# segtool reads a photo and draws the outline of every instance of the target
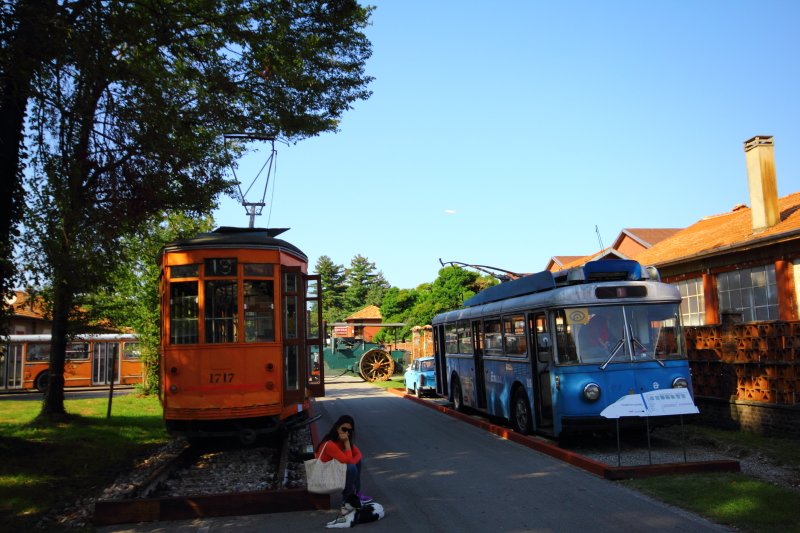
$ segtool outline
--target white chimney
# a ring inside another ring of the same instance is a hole
[[[774,142],[772,136],[756,136],[744,142],[750,199],[753,231],[757,233],[765,230],[781,221],[778,205],[777,187],[774,160]]]

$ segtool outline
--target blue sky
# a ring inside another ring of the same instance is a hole
[[[374,51],[367,67],[374,95],[345,114],[338,133],[326,134],[289,146],[278,144],[277,169],[267,193],[268,204],[255,226],[290,227],[283,237],[308,254],[311,271],[321,254],[346,267],[357,253],[370,259],[394,287],[411,288],[436,279],[440,259],[497,266],[519,272],[541,272],[553,255],[585,255],[600,249],[595,226],[608,247],[623,228],[685,227],[706,216],[728,211],[739,202],[749,204],[743,142],[756,135],[774,135],[779,197],[800,191],[800,2],[793,1],[508,1],[378,0],[368,32]],[[248,218],[237,202],[225,198],[215,216],[219,225],[247,226]],[[244,160],[237,174],[244,183],[254,178],[264,160],[263,153]],[[258,202],[260,191],[247,199]]]

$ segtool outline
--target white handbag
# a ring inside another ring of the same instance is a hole
[[[319,459],[315,458],[304,462],[306,473],[307,491],[312,493],[321,494],[331,494],[344,490],[346,479],[346,464],[340,462],[334,459],[324,462]],[[331,441],[326,441],[320,453],[321,457],[325,447]]]

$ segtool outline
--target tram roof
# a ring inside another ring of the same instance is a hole
[[[222,226],[211,232],[200,234],[192,238],[179,240],[168,243],[164,246],[163,251],[168,252],[191,248],[256,248],[281,249],[293,254],[306,261],[308,260],[307,256],[297,247],[287,241],[274,238],[290,228],[243,228]]]

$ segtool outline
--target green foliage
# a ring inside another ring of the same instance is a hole
[[[211,231],[215,225],[211,215],[199,218],[183,212],[159,213],[150,219],[147,224],[138,234],[121,237],[122,260],[116,264],[113,271],[109,275],[105,289],[86,297],[85,304],[94,317],[106,319],[111,326],[121,329],[130,327],[139,335],[146,372],[146,377],[143,387],[143,391],[154,392],[158,387],[158,358],[160,341],[159,258],[163,246],[168,242],[193,237],[200,233]]]
[[[375,305],[380,306],[384,293],[390,286],[383,276],[382,272],[376,270],[375,263],[370,261],[365,257],[358,254],[351,261],[350,267],[344,270],[347,286],[343,295],[343,307],[348,315],[368,305]]]
[[[146,1],[134,3],[78,2],[56,13],[65,40],[51,53],[37,56],[30,98],[29,135],[25,143],[31,153],[24,235],[28,268],[53,288],[53,345],[50,370],[55,377],[63,374],[65,338],[75,322],[69,320],[80,295],[93,293],[108,285],[109,275],[125,256],[124,236],[140,234],[151,218],[164,211],[211,212],[220,194],[232,188],[226,176],[233,158],[242,151],[229,152],[220,138],[224,132],[248,132],[278,136],[292,142],[338,128],[339,119],[354,101],[369,97],[364,66],[372,47],[363,32],[371,12],[354,1],[311,0],[303,2],[178,0],[171,2]],[[42,414],[63,414],[63,385],[60,378],[51,380]],[[2,55],[2,66],[13,64],[15,59]],[[11,27],[21,22],[6,19],[6,11],[3,20]]]
[[[323,308],[323,320],[327,323],[337,322],[343,320],[346,315],[344,308],[344,293],[347,288],[343,265],[335,265],[329,256],[323,255],[318,260],[315,267],[315,273],[320,274],[323,298],[322,302]]]
[[[417,289],[387,289],[381,311],[385,322],[403,322],[405,326],[394,332],[382,330],[374,337],[380,342],[391,342],[395,336],[406,339],[410,336],[411,327],[428,325],[436,314],[460,307],[465,300],[487,287],[497,283],[493,278],[480,276],[476,273],[456,266],[449,266],[439,270],[437,279],[433,283],[420,285]]]

